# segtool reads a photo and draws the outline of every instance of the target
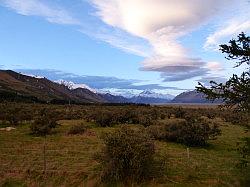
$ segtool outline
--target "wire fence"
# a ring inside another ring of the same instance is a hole
[[[80,141],[73,141],[71,142],[63,141],[59,143],[55,140],[48,140],[46,143],[45,155],[44,152],[44,145],[41,140],[36,142],[32,141],[20,141],[15,144],[6,144],[1,141],[0,152],[0,174],[4,175],[13,173],[17,174],[33,172],[43,173],[44,172],[58,174],[58,175],[62,173],[75,174],[80,172],[85,173],[92,173],[98,165],[98,162],[94,159],[94,155],[101,149],[94,143],[87,144]],[[164,148],[164,154],[166,154],[167,162],[172,171],[172,174],[178,176],[183,176],[188,172],[192,172],[199,176],[199,178],[206,178],[208,175],[208,170],[210,173],[210,178],[218,178],[218,174],[221,176],[232,177],[239,157],[235,154],[223,154],[207,151],[197,151],[196,149],[174,148]]]

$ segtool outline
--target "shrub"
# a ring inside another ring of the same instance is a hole
[[[56,128],[59,124],[57,122],[57,118],[54,112],[46,109],[43,109],[40,114],[34,121],[31,125],[30,128],[32,134],[40,136],[46,136],[46,135],[51,133],[52,129]]]
[[[237,149],[236,149],[239,154],[240,154],[241,158],[238,164],[236,165],[241,168],[245,168],[249,167],[250,159],[249,161],[250,153],[250,138],[248,137],[249,138],[244,138],[242,142],[238,142],[237,145]]]
[[[10,125],[15,126],[19,125],[25,118],[24,112],[22,108],[21,107],[16,105],[8,106],[6,105],[1,112],[2,112],[1,119],[2,117],[3,121],[5,121],[9,122]]]
[[[162,120],[166,118],[166,114],[162,114],[164,113],[160,114],[160,119]]]
[[[105,182],[122,182],[126,183],[135,182],[139,182],[147,180],[151,178],[153,174],[154,159],[155,149],[154,144],[150,137],[142,130],[134,130],[130,129],[126,126],[123,126],[122,128],[110,134],[106,134],[103,138],[105,146],[102,153],[99,155],[99,159],[102,163],[103,168],[102,179]]]
[[[193,119],[197,119],[201,118],[201,115],[199,113],[193,112],[187,112],[183,115],[185,116],[182,116],[182,118],[187,120],[188,121],[192,121]]]
[[[87,129],[85,125],[84,127],[84,124],[78,124],[73,126],[69,129],[68,133],[69,135],[84,134],[85,133]]]
[[[148,127],[147,127],[146,131],[149,135],[151,137],[157,140],[164,140],[166,138],[166,134],[165,127],[161,125],[152,125]]]
[[[101,127],[108,127],[112,126],[114,122],[113,121],[113,117],[111,112],[106,112],[102,111],[98,113],[97,113],[94,120],[97,125]]]
[[[186,111],[182,108],[180,107],[174,111],[174,114],[176,118],[183,118],[186,113]]]
[[[150,116],[140,116],[139,119],[139,124],[145,126],[143,127],[147,127],[153,124],[154,122]]]
[[[243,141],[237,143],[237,149],[236,149],[239,154],[240,154],[240,158],[238,162],[237,163],[236,167],[241,170],[242,178],[240,184],[242,186],[249,186],[250,182],[250,158],[250,137],[247,137],[243,138]]]
[[[160,114],[159,115],[159,110],[157,110],[154,106],[153,110],[150,111],[151,117],[153,120],[157,120],[158,119]]]
[[[217,136],[221,134],[221,131],[216,124],[210,124],[210,122],[200,118],[196,119],[179,121],[170,125],[166,127],[166,138],[167,140],[176,142],[184,144],[188,146],[203,146],[207,145],[207,141],[211,139],[215,139],[216,137]]]
[[[249,113],[245,112],[230,111],[230,110],[227,112],[225,112],[224,117],[224,118],[226,122],[229,122],[236,125],[248,126],[249,128],[250,120]]]

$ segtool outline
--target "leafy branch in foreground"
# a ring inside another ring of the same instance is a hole
[[[248,63],[246,64],[250,65],[250,37],[245,35],[246,34],[242,32],[242,33],[238,35],[238,39],[236,40],[234,39],[229,41],[229,43],[230,45],[223,44],[225,45],[220,45],[220,50],[224,53],[228,54],[228,58],[227,56],[226,59],[231,60],[239,60],[237,63],[236,68],[244,63]]]
[[[214,81],[210,81],[210,88],[206,87],[199,82],[197,88],[196,86],[197,91],[205,94],[206,98],[210,100],[221,99],[225,102],[225,106],[236,106],[238,110],[250,112],[250,71],[249,66],[246,71],[245,71],[239,76],[235,74],[225,83],[217,83]],[[227,53],[228,57],[225,59],[232,60],[237,60],[237,65],[234,67],[238,67],[243,64],[250,66],[250,37],[245,35],[244,33],[240,33],[237,40],[234,39],[229,41],[229,45],[223,44],[225,45],[220,45],[222,53]]]

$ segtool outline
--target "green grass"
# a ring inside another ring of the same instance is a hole
[[[44,137],[35,137],[29,134],[29,124],[18,126],[17,129],[9,132],[0,131],[0,185],[5,186],[95,186],[99,186],[98,182],[99,176],[99,165],[94,158],[95,153],[99,152],[103,146],[102,142],[99,137],[102,133],[112,131],[120,126],[105,128],[96,127],[94,124],[84,122],[83,120],[64,120],[60,122],[61,126],[57,128],[54,134],[47,136],[46,141],[46,159],[47,165],[46,176],[43,172],[43,149]],[[235,167],[240,157],[235,150],[237,141],[244,137],[249,137],[250,134],[245,132],[243,127],[221,123],[222,135],[217,140],[209,141],[210,145],[205,148],[189,148],[190,157],[187,156],[187,147],[182,145],[168,142],[155,141],[158,155],[166,156],[167,160],[167,168],[163,176],[146,185],[149,186],[240,186],[244,176],[241,170]],[[82,135],[68,136],[67,132],[71,126],[79,123],[85,123],[88,127],[88,131]],[[131,129],[139,126],[130,125]]]

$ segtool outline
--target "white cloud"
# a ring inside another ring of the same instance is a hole
[[[213,33],[212,33],[208,36],[204,45],[204,49],[209,50],[218,50],[220,44],[224,42],[226,42],[233,37],[236,37],[239,33],[244,32],[250,32],[250,19],[249,21],[250,13],[250,1],[248,0],[239,0],[234,3],[232,3],[233,5],[234,6],[230,9],[226,9],[226,13],[229,14],[221,20],[217,20],[217,27]]]
[[[224,70],[224,69],[221,64],[222,63],[217,62],[213,61],[215,62],[208,62],[205,67],[209,69],[213,72],[219,72]]]
[[[214,50],[218,50],[219,46],[224,40],[232,37],[232,36],[234,37],[240,33],[242,32],[246,32],[250,31],[250,25],[249,16],[245,16],[249,19],[247,20],[242,20],[244,21],[238,20],[231,20],[230,23],[229,23],[216,31],[212,34],[208,36],[207,40],[206,38],[206,43],[204,44],[204,48],[208,50],[210,49]]]
[[[53,7],[49,6],[43,2],[38,0],[0,0],[0,3],[3,3],[3,5],[9,8],[14,10],[19,14],[27,16],[38,16],[43,17],[48,21],[52,23],[62,24],[69,25],[80,25],[80,22],[71,16],[67,11],[60,7]]]
[[[120,30],[112,28],[105,27],[103,26],[99,26],[99,30],[95,28],[95,30],[91,27],[80,29],[80,33],[81,32],[92,37],[96,38],[109,44],[126,52],[133,54],[135,54],[142,57],[149,57],[152,51],[151,47],[147,41],[141,38],[138,38],[131,35],[130,34]]]
[[[215,24],[218,18],[222,15],[221,12],[228,12],[229,15],[226,23],[224,17],[220,18],[225,22],[219,22],[220,26],[217,30],[208,37],[204,48],[212,48],[220,43],[223,39],[240,32],[250,30],[250,23],[248,19],[250,15],[247,0],[208,0],[204,1],[200,0],[83,0],[86,4],[86,1],[91,3],[95,8],[95,18],[84,11],[86,20],[79,20],[72,16],[72,13],[59,6],[60,1],[53,2],[48,0],[0,0],[0,3],[22,15],[31,16],[40,16],[52,23],[67,25],[74,25],[78,26],[78,30],[83,33],[108,43],[118,48],[130,53],[145,57],[145,61],[141,62],[142,66],[141,70],[148,71],[156,71],[161,73],[161,77],[166,81],[171,81],[182,80],[208,74],[212,71],[217,72],[222,70],[218,63],[213,62],[207,63],[198,57],[190,56],[190,50],[180,43],[180,38],[188,34],[204,25],[214,18],[216,18]]]
[[[93,0],[91,1],[97,9],[96,15],[106,24],[125,31],[137,37],[145,39],[151,45],[152,49],[151,54],[142,63],[142,70],[151,71],[157,71],[162,73],[162,77],[166,80],[177,80],[177,77],[172,79],[168,76],[177,71],[179,75],[185,72],[183,79],[190,78],[201,75],[210,70],[201,59],[190,56],[188,50],[177,40],[183,36],[200,27],[215,15],[223,8],[228,7],[232,4],[225,0],[209,0],[205,1],[197,0],[128,0]],[[185,68],[179,68],[181,67],[185,67],[190,70],[188,74]],[[236,2],[236,0],[231,0],[231,2]]]
[[[159,32],[162,34],[171,32],[178,36],[180,34],[184,32],[188,29],[192,29],[193,27],[198,25],[213,14],[217,12],[216,6],[217,7],[228,1],[224,0],[209,0],[205,1],[195,0],[183,0],[179,1],[173,0],[91,0],[96,6],[98,10],[97,15],[106,23],[115,27],[121,28],[125,30],[138,36],[148,38],[152,33]],[[174,35],[169,36],[173,37]]]

